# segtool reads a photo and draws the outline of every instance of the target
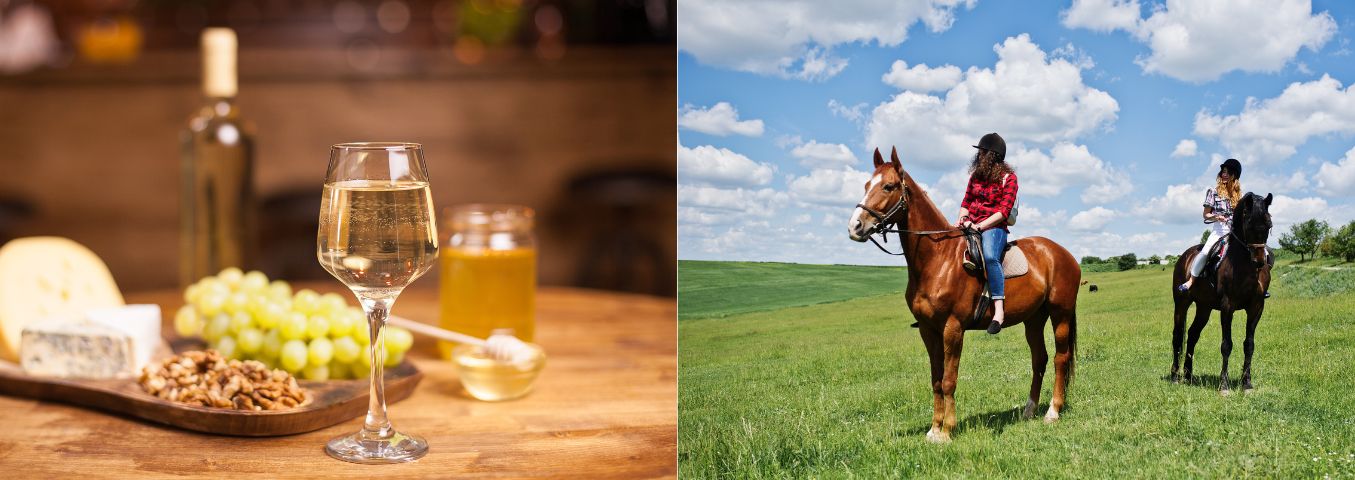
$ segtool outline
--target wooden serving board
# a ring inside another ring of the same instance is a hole
[[[311,431],[337,424],[365,414],[368,407],[369,380],[298,381],[299,385],[310,392],[312,400],[294,409],[279,411],[250,411],[193,406],[165,400],[145,393],[135,379],[92,380],[48,378],[28,375],[19,366],[9,362],[0,361],[0,394],[66,403],[117,413],[190,430],[215,434],[256,437],[289,435]],[[384,374],[386,401],[392,403],[406,399],[413,391],[424,375],[407,360],[396,367],[386,369]]]

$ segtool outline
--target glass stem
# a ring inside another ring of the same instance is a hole
[[[384,328],[390,309],[394,302],[394,298],[359,298],[367,316],[370,338],[369,353],[371,360],[369,396],[369,406],[361,436],[363,440],[387,440],[391,438],[394,431],[388,418],[385,398],[383,372],[384,360]]]

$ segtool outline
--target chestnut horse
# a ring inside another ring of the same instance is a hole
[[[1222,340],[1221,344],[1222,366],[1219,389],[1224,394],[1229,393],[1228,361],[1232,349],[1231,330],[1234,311],[1241,309],[1247,312],[1246,334],[1244,344],[1244,361],[1241,380],[1244,392],[1253,389],[1251,367],[1255,344],[1255,332],[1263,312],[1265,303],[1264,292],[1268,290],[1270,281],[1270,267],[1264,250],[1272,224],[1268,210],[1273,195],[1260,196],[1249,192],[1239,202],[1234,213],[1232,228],[1213,282],[1198,279],[1188,292],[1179,292],[1175,287],[1185,282],[1189,265],[1200,252],[1201,245],[1192,246],[1181,254],[1174,271],[1172,289],[1175,306],[1173,336],[1173,363],[1169,379],[1174,383],[1180,380],[1179,369],[1186,315],[1192,303],[1196,305],[1195,317],[1190,326],[1185,361],[1185,380],[1192,383],[1193,355],[1195,346],[1212,310],[1219,310],[1222,329]]]
[[[930,359],[934,412],[927,440],[948,443],[957,424],[955,393],[965,329],[983,329],[991,320],[991,311],[979,325],[968,325],[985,284],[962,267],[962,255],[966,245],[962,232],[953,228],[924,191],[901,166],[896,150],[891,153],[891,162],[885,163],[877,149],[874,154],[874,172],[865,186],[865,195],[849,223],[849,238],[861,242],[896,225],[907,264],[908,281],[905,298],[916,320]],[[1081,273],[1077,260],[1065,249],[1047,238],[1028,237],[1016,241],[1028,257],[1029,273],[1006,280],[1005,327],[1025,323],[1025,335],[1031,351],[1033,376],[1028,400],[1023,411],[1024,418],[1034,418],[1048,358],[1043,332],[1046,321],[1052,317],[1056,351],[1053,395],[1044,421],[1056,422],[1065,404],[1065,390],[1073,375],[1076,340],[1076,304]]]

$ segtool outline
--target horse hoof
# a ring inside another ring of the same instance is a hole
[[[1174,374],[1169,377],[1170,383],[1175,384],[1179,384],[1181,383],[1181,379],[1179,375]]]
[[[1024,409],[1021,417],[1025,420],[1029,420],[1035,418],[1036,414],[1036,404],[1033,402],[1029,402]]]
[[[934,428],[927,432],[926,439],[930,442],[936,444],[946,444],[951,442],[950,435]]]
[[[1051,409],[1044,417],[1044,423],[1048,424],[1052,424],[1058,421],[1060,417],[1059,413]]]
[[[1225,397],[1231,395],[1232,391],[1229,389],[1224,388],[1220,390],[1220,395]]]

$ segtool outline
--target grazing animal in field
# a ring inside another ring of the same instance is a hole
[[[1081,285],[1087,285],[1089,282],[1089,280],[1082,280],[1080,284]]]
[[[1098,292],[1099,290],[1098,285],[1094,284],[1091,284],[1088,289],[1089,292]]]
[[[1247,314],[1246,333],[1244,344],[1244,361],[1241,380],[1244,391],[1253,389],[1251,367],[1255,346],[1255,332],[1265,306],[1265,292],[1269,289],[1270,267],[1265,246],[1272,223],[1268,209],[1273,198],[1269,193],[1264,198],[1249,192],[1242,197],[1234,211],[1232,227],[1213,281],[1196,281],[1188,291],[1180,291],[1175,288],[1186,280],[1190,263],[1200,252],[1201,245],[1190,246],[1179,258],[1174,271],[1172,289],[1175,306],[1173,336],[1173,362],[1169,379],[1174,382],[1180,382],[1179,368],[1186,314],[1192,303],[1196,306],[1195,317],[1190,326],[1184,362],[1185,378],[1187,382],[1193,381],[1192,373],[1194,348],[1212,310],[1220,310],[1222,367],[1219,389],[1226,395],[1229,391],[1228,361],[1232,348],[1231,330],[1233,315],[1236,310],[1245,310]]]
[[[907,304],[916,320],[930,359],[934,414],[926,439],[935,442],[948,442],[957,424],[956,387],[965,330],[984,329],[991,320],[991,313],[972,323],[971,319],[984,284],[961,266],[966,243],[963,232],[954,228],[913,178],[902,167],[896,151],[891,153],[891,162],[884,162],[877,148],[874,157],[874,171],[865,186],[865,195],[849,220],[849,238],[862,243],[875,234],[897,233],[908,265]],[[1074,374],[1076,340],[1076,304],[1081,271],[1077,261],[1066,249],[1045,237],[1026,237],[1015,242],[1026,254],[1029,266],[1028,274],[1006,280],[1006,317],[1003,328],[1024,323],[1027,342],[1031,352],[1033,373],[1029,397],[1022,413],[1026,419],[1034,416],[1048,359],[1043,332],[1047,320],[1052,319],[1055,344],[1053,395],[1044,421],[1056,422],[1065,404],[1066,389]]]

